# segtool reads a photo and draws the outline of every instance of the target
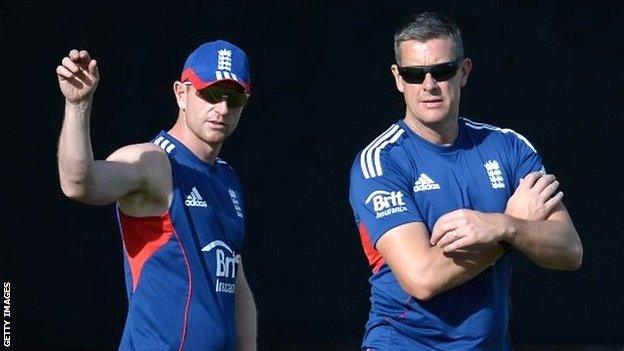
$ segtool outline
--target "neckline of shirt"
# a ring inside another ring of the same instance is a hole
[[[411,140],[415,141],[420,145],[439,153],[452,153],[458,151],[461,147],[465,138],[465,128],[463,118],[459,116],[458,121],[458,134],[455,140],[452,144],[448,145],[439,145],[431,142],[425,139],[419,135],[407,125],[407,123],[402,119],[399,120],[398,123],[409,135]]]
[[[187,147],[181,142],[166,131],[161,129],[161,135],[165,136],[171,142],[175,144],[177,149],[182,151],[183,153],[187,155],[190,161],[202,168],[206,169],[210,172],[214,172],[220,160],[218,157],[215,160],[213,165],[201,159],[196,155]]]

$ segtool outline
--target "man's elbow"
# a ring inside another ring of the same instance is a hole
[[[423,301],[427,301],[431,299],[438,294],[438,293],[431,289],[424,287],[420,287],[418,288],[414,288],[410,294],[412,296],[419,300]]]
[[[61,180],[60,185],[61,185],[61,189],[64,195],[69,198],[73,200],[80,201],[86,198],[87,193],[86,186],[85,186],[79,182],[71,181],[67,181]]]
[[[424,280],[411,280],[405,288],[406,292],[417,299],[422,301],[426,301],[431,299],[435,296],[441,292],[440,290],[435,288],[432,284]]]
[[[67,171],[67,167],[61,167],[59,164],[59,178],[61,189],[64,195],[72,200],[81,201],[88,195],[90,178],[89,176],[89,172],[73,172]]]
[[[569,257],[567,266],[563,269],[571,271],[578,270],[582,266],[583,256],[583,249],[582,244],[578,243],[571,248],[570,257]]]
[[[73,181],[61,181],[61,189],[64,195],[70,199],[79,202],[89,205],[107,205],[114,201],[112,201],[97,194],[93,187],[90,187],[87,183],[83,182]]]
[[[550,269],[566,271],[573,271],[578,270],[582,266],[583,256],[583,249],[581,243],[574,245],[570,247],[557,259],[547,264],[541,264],[542,267]]]

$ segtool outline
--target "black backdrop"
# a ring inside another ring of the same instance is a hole
[[[577,272],[549,272],[520,257],[514,258],[512,335],[515,345],[560,344],[624,345],[624,323],[621,206],[622,153],[620,136],[624,55],[622,9],[613,3],[522,1],[517,2],[403,1],[384,4],[373,1],[328,2],[311,0],[260,3],[251,1],[115,2],[65,1],[48,3],[3,1],[0,6],[0,34],[3,118],[2,279],[11,283],[13,349],[112,349],[118,344],[126,309],[120,238],[111,206],[91,207],[65,200],[58,185],[55,156],[63,106],[53,70],[70,48],[88,49],[99,62],[101,80],[95,99],[92,126],[94,153],[100,159],[124,144],[146,141],[162,128],[170,128],[177,112],[171,86],[189,52],[202,42],[221,38],[233,41],[246,50],[252,62],[253,95],[237,131],[224,147],[221,155],[239,172],[246,193],[248,234],[244,256],[248,279],[255,293],[259,312],[259,338],[263,350],[356,350],[368,310],[368,270],[347,200],[348,170],[355,153],[405,112],[388,69],[393,60],[392,35],[409,13],[432,9],[452,16],[463,27],[466,52],[475,65],[462,97],[461,115],[520,131],[538,148],[548,168],[561,180],[566,202],[585,247],[584,266]]]

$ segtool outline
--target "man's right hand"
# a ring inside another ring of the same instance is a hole
[[[562,191],[557,192],[559,184],[554,175],[537,172],[532,172],[522,179],[517,189],[508,201],[505,214],[517,218],[525,220],[545,220],[561,202],[563,195]]]
[[[99,81],[99,75],[96,60],[91,59],[87,51],[71,50],[68,55],[62,59],[61,64],[56,69],[58,79],[60,88],[67,102],[73,104],[90,101],[97,86]]]

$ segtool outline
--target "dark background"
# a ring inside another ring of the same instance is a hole
[[[468,85],[462,92],[461,114],[472,119],[514,129],[527,137],[539,150],[549,171],[561,180],[567,206],[584,243],[584,266],[577,272],[553,272],[538,268],[516,253],[513,281],[512,339],[519,350],[537,350],[537,345],[567,345],[561,349],[572,350],[574,345],[624,345],[624,317],[621,208],[622,158],[621,122],[624,45],[621,7],[611,3],[524,1],[503,2],[403,1],[386,4],[374,2],[287,1],[282,3],[243,1],[124,2],[86,1],[32,2],[3,1],[0,6],[0,35],[3,120],[1,169],[3,176],[1,262],[1,279],[12,283],[12,343],[15,350],[115,349],[122,331],[126,308],[121,241],[111,206],[92,207],[66,200],[60,190],[56,168],[56,146],[64,104],[56,82],[55,68],[71,48],[86,49],[99,61],[101,80],[95,98],[92,122],[93,147],[96,158],[103,158],[122,145],[145,141],[173,124],[177,111],[171,85],[179,76],[185,58],[198,44],[219,38],[233,41],[248,52],[252,66],[253,94],[236,134],[223,147],[222,155],[238,172],[246,192],[248,233],[244,265],[258,305],[261,350],[357,350],[368,311],[369,273],[347,200],[349,168],[356,152],[405,113],[402,99],[395,87],[388,67],[393,63],[392,34],[412,11],[437,10],[454,18],[463,27],[465,52],[475,63]]]

